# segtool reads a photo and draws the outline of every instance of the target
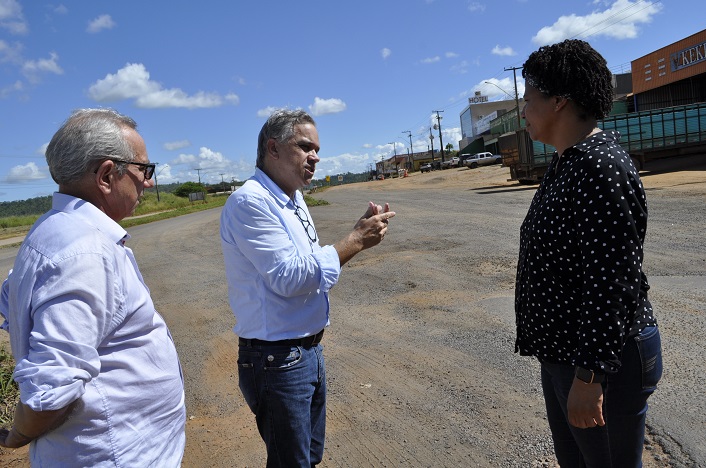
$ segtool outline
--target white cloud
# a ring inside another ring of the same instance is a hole
[[[472,95],[474,91],[481,91],[483,95],[488,96],[492,100],[503,100],[514,99],[514,85],[513,78],[509,77],[506,77],[502,79],[490,78],[481,82],[477,85],[467,94]],[[522,97],[524,94],[524,81],[522,78],[518,78],[517,86],[518,88],[518,97]],[[489,82],[490,84],[486,83],[485,81]]]
[[[373,147],[373,145],[368,143],[366,143],[362,145],[362,147],[368,149]]]
[[[164,143],[163,147],[167,150],[171,151],[187,147],[191,145],[190,141],[188,140],[178,140],[180,141],[168,142]]]
[[[195,94],[190,96],[180,89],[176,88],[161,90],[137,97],[134,104],[139,108],[153,109],[156,108],[186,108],[190,109],[220,107],[223,103],[223,99],[216,93],[207,93],[200,91]]]
[[[54,7],[54,12],[58,14],[67,14],[69,10],[68,9],[65,5],[61,4],[59,4],[55,9]]]
[[[421,60],[421,63],[426,64],[436,63],[440,61],[442,59],[438,56],[436,56],[427,58]]]
[[[0,63],[4,62],[8,62],[17,63],[21,61],[21,55],[22,45],[18,43],[10,44],[0,39]]]
[[[328,175],[333,176],[349,172],[354,173],[361,173],[369,170],[369,166],[379,160],[380,158],[375,159],[374,155],[366,153],[362,154],[345,153],[337,156],[323,158],[317,163],[316,168],[315,178],[322,179]]]
[[[252,162],[246,162],[242,160],[236,162],[229,159],[221,153],[202,146],[198,155],[182,153],[176,158],[169,162],[169,172],[160,176],[161,183],[169,183],[175,181],[196,181],[200,178],[202,182],[211,184],[218,183],[222,181],[229,182],[233,179],[239,180],[252,174],[254,167],[254,157]],[[181,169],[177,166],[186,166]]]
[[[638,25],[650,23],[655,15],[663,8],[662,4],[642,1],[616,0],[609,8],[603,11],[596,11],[584,16],[578,16],[574,14],[560,17],[553,25],[542,28],[532,39],[536,45],[546,45],[556,43],[568,38],[577,37],[586,38],[603,36],[618,39],[631,39],[638,36]]]
[[[460,62],[451,66],[450,70],[455,73],[464,74],[468,72],[468,68],[470,65],[469,61],[464,60]]]
[[[184,164],[193,165],[197,160],[196,156],[192,154],[180,154],[178,157],[171,161],[171,164],[176,165]]]
[[[10,169],[7,179],[7,183],[16,184],[31,181],[44,179],[48,176],[40,170],[34,162],[30,162],[25,165],[18,165]]]
[[[478,2],[475,2],[471,1],[468,6],[468,10],[472,12],[477,12],[475,11],[481,12],[485,11],[486,7],[485,5]]]
[[[456,58],[460,55],[454,52],[446,52],[445,55],[446,58]]]
[[[15,0],[0,0],[0,28],[5,29],[12,34],[22,35],[28,33],[29,29],[23,14],[21,4]]]
[[[326,99],[315,97],[314,104],[310,105],[309,109],[313,116],[317,116],[334,113],[338,113],[344,111],[346,108],[346,104],[341,100],[336,98]]]
[[[134,99],[136,107],[143,108],[186,108],[190,109],[218,107],[226,103],[237,104],[239,100],[237,95],[230,93],[223,97],[216,93],[208,93],[200,91],[193,95],[188,95],[179,88],[163,89],[161,84],[150,79],[150,75],[143,64],[128,64],[115,74],[108,74],[104,79],[96,81],[88,90],[89,97],[98,102],[111,102],[129,99]]]
[[[46,59],[30,60],[26,61],[22,66],[22,72],[30,82],[37,83],[40,79],[40,74],[51,73],[59,75],[63,74],[63,70],[58,63],[59,56],[55,53],[51,51],[50,58]]]
[[[105,30],[115,28],[116,24],[113,20],[109,14],[103,14],[89,22],[86,31],[89,33],[97,33]]]
[[[20,81],[16,81],[14,84],[6,86],[7,87],[0,88],[0,99],[8,97],[9,95],[13,93],[22,91],[24,88],[23,83]]]
[[[224,96],[224,100],[228,102],[233,105],[238,105],[239,103],[239,96],[233,93],[229,93]]]
[[[257,116],[263,118],[269,118],[269,117],[277,108],[272,106],[268,106],[268,107],[261,109],[257,111]]]
[[[49,144],[49,142],[45,143],[41,146],[41,147],[36,150],[36,153],[43,156],[46,154],[46,150]]]
[[[381,48],[381,55],[383,59],[387,59],[391,54],[392,53],[391,49],[387,48],[383,48],[382,50]]]
[[[492,54],[502,56],[512,56],[516,55],[516,52],[510,46],[504,47],[499,46],[501,45],[496,45],[492,50]]]

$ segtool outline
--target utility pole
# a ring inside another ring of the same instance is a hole
[[[433,141],[434,137],[432,133],[432,128],[430,125],[430,130],[429,128],[430,133],[429,137],[431,145],[432,164],[432,168],[434,165],[434,150]]]
[[[165,168],[169,166],[168,164],[165,164],[160,171],[155,171],[154,175],[155,181],[155,186],[157,197],[157,201],[160,202],[160,198],[158,186],[158,176]]]
[[[436,112],[437,116],[436,116],[438,124],[438,129],[440,142],[441,160],[443,164],[445,157],[443,144],[442,133],[441,124],[440,122],[442,118],[439,114],[439,113],[444,111],[442,110],[440,111],[438,110],[432,112]]]
[[[522,129],[521,128],[521,119],[519,105],[519,99],[518,94],[516,74],[516,70],[522,69],[522,67],[513,67],[509,68],[505,68],[504,70],[507,71],[513,70],[514,88],[515,92],[516,110],[518,125],[518,130]]]
[[[201,183],[200,174],[201,168],[196,168],[195,170],[197,171],[198,175],[198,182],[200,186]]]
[[[222,189],[225,193],[225,185],[223,175],[224,177],[224,173],[220,173],[222,180]]]
[[[392,142],[388,143],[393,145],[394,155],[394,163],[397,170],[398,167],[396,150],[396,142]]]
[[[408,165],[407,169],[412,170],[412,160],[414,152],[413,151],[412,139],[411,135],[411,131],[404,131],[401,133],[407,133],[409,137],[410,143],[410,155],[408,159]]]

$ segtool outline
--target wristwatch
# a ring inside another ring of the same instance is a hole
[[[602,383],[605,379],[605,374],[593,372],[593,371],[577,366],[575,370],[575,377],[584,382],[588,384],[595,383]]]

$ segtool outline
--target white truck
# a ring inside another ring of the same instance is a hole
[[[464,164],[468,167],[472,169],[481,166],[486,165],[497,164],[502,162],[502,155],[495,155],[489,152],[480,152],[482,153],[477,153],[471,156],[465,160]]]
[[[446,169],[455,167],[459,167],[459,156],[455,156],[441,163],[441,169]]]

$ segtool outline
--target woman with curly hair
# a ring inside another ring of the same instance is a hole
[[[617,132],[604,132],[596,125],[611,109],[613,95],[611,74],[603,57],[584,41],[568,40],[533,51],[523,67],[526,88],[522,113],[530,138],[554,146],[557,150],[522,224],[516,283],[517,352],[540,360],[542,386],[557,459],[562,467],[641,467],[648,397],[653,393],[662,373],[661,343],[657,324],[647,293],[649,286],[642,267],[647,215],[645,192],[630,156],[621,148]]]

